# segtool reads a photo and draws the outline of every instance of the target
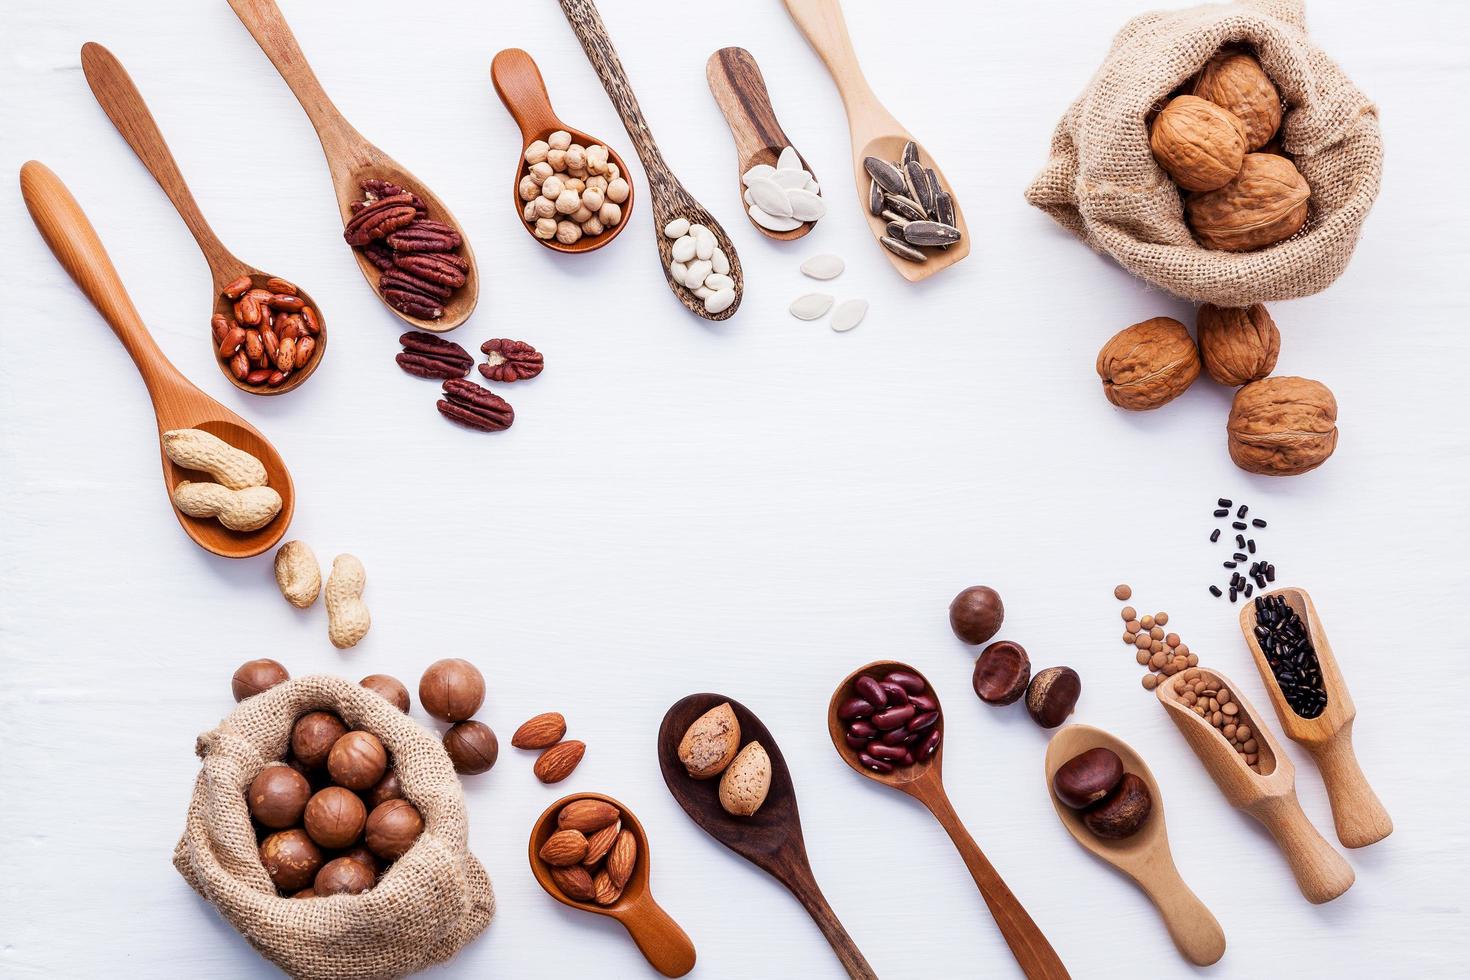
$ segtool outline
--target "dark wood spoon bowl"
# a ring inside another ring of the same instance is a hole
[[[659,765],[670,793],[694,822],[717,841],[774,877],[796,897],[820,928],[850,977],[876,978],[876,976],[822,894],[811,869],[802,832],[793,783],[788,768],[771,732],[749,709],[733,699],[714,693],[697,693],[681,699],[666,712],[658,734]],[[689,776],[678,756],[678,747],[686,730],[700,716],[720,704],[729,703],[740,725],[742,744],[758,740],[771,760],[771,783],[765,802],[751,817],[735,817],[724,810],[718,799],[719,779],[696,780]]]

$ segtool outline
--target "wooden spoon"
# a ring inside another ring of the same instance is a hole
[[[829,704],[828,722],[830,738],[840,757],[857,773],[915,798],[934,815],[960,852],[1006,942],[1027,978],[1065,978],[1070,976],[1057,954],[962,824],[944,790],[941,773],[943,741],[928,760],[887,773],[874,772],[863,766],[856,752],[845,742],[845,724],[837,715],[839,704],[854,694],[854,680],[865,674],[877,679],[896,670],[923,676],[915,668],[897,661],[878,661],[867,665],[847,676],[836,688]],[[927,681],[928,693],[938,701],[937,691]],[[944,723],[942,707],[937,725],[942,733]]]
[[[738,256],[730,239],[720,224],[680,183],[664,160],[645,119],[606,29],[592,0],[559,0],[563,11],[622,121],[641,160],[650,186],[655,237],[665,278],[675,296],[690,312],[709,320],[722,321],[736,314],[743,295],[743,277]],[[731,306],[716,315],[706,312],[702,301],[683,285],[674,281],[671,270],[673,241],[664,235],[664,226],[679,218],[707,227],[714,235],[717,245],[728,258],[736,296]]]
[[[1238,707],[1237,724],[1248,723],[1258,744],[1259,773],[1249,767],[1222,734],[1181,700],[1182,692],[1176,689],[1182,673],[1157,685],[1156,696],[1230,804],[1245,812],[1264,825],[1281,849],[1304,896],[1315,905],[1335,899],[1351,887],[1356,877],[1351,866],[1326,842],[1302,811],[1295,792],[1293,765],[1262,720],[1262,716],[1244,699],[1239,687],[1220,673],[1198,668],[1200,675],[1213,685],[1228,690]]]
[[[533,226],[525,221],[522,212],[525,203],[519,195],[519,184],[526,171],[525,159],[518,156],[512,188],[513,204],[517,221],[540,244],[555,251],[570,254],[590,252],[609,244],[628,225],[635,197],[632,178],[624,161],[606,142],[569,126],[556,116],[538,66],[525,50],[513,48],[500,51],[492,61],[491,72],[494,89],[522,132],[522,149],[537,140],[543,140],[558,130],[570,133],[573,143],[585,147],[599,144],[607,148],[609,158],[629,187],[629,196],[621,205],[622,221],[597,236],[583,236],[570,246],[555,239],[543,239],[535,236]]]
[[[744,209],[744,174],[756,165],[763,164],[774,167],[783,149],[793,145],[776,119],[760,69],[750,52],[740,47],[725,47],[712,54],[706,65],[707,80],[716,102],[727,120],[735,143],[739,167],[737,188]],[[751,224],[769,238],[785,241],[801,238],[810,232],[816,222],[804,222],[796,228],[784,232],[770,230],[750,218]],[[812,168],[797,150],[803,168],[812,174]]]
[[[1393,821],[1367,781],[1357,761],[1352,744],[1352,727],[1357,713],[1313,603],[1305,589],[1281,588],[1266,596],[1280,596],[1305,624],[1318,660],[1328,701],[1322,714],[1311,720],[1298,715],[1286,700],[1256,636],[1257,616],[1256,602],[1248,602],[1240,615],[1241,628],[1286,736],[1306,748],[1318,766],[1327,790],[1337,834],[1344,847],[1355,848],[1373,844],[1392,833]]]
[[[870,179],[862,161],[871,155],[890,162],[900,159],[905,144],[913,139],[897,120],[881,105],[862,73],[846,27],[838,0],[783,0],[791,16],[829,70],[843,100],[848,117],[858,198],[876,241],[886,234],[886,220],[871,214],[867,206]],[[943,250],[929,250],[926,262],[911,262],[883,248],[883,253],[906,280],[917,283],[955,264],[969,254],[970,238],[958,196],[938,165],[919,144],[918,159],[923,167],[934,170],[942,186],[954,196],[955,226],[961,231],[962,239]]]
[[[205,550],[225,558],[249,558],[271,549],[285,534],[295,509],[292,479],[276,449],[253,426],[197,389],[166,359],[142,322],[96,232],[64,184],[45,165],[32,160],[21,167],[21,190],[30,215],[55,256],[114,331],[140,371],[155,409],[166,492],[170,505],[186,534]],[[258,458],[267,469],[268,483],[282,498],[282,509],[272,522],[253,532],[234,532],[213,520],[188,517],[171,504],[174,487],[183,480],[211,482],[212,476],[176,466],[162,451],[161,436],[166,430],[199,428]]]
[[[1187,960],[1197,966],[1208,966],[1220,960],[1226,948],[1225,936],[1216,918],[1182,880],[1174,863],[1167,838],[1161,790],[1144,761],[1126,742],[1098,728],[1074,723],[1061,729],[1051,739],[1045,757],[1045,780],[1060,821],[1083,848],[1129,876],[1155,904],[1176,947]],[[1093,833],[1082,820],[1082,813],[1063,803],[1056,795],[1052,782],[1059,767],[1086,750],[1099,747],[1110,749],[1122,759],[1124,771],[1142,779],[1150,791],[1152,806],[1145,824],[1135,835],[1119,840],[1105,839]]]
[[[82,46],[81,59],[84,72],[97,100],[125,140],[160,185],[195,238],[209,266],[213,281],[213,312],[234,317],[233,302],[222,294],[226,286],[244,276],[249,278],[252,288],[264,288],[272,276],[241,261],[223,245],[203,216],[143,98],[124,67],[109,50],[93,41]],[[298,289],[298,296],[315,311],[321,330],[315,337],[316,352],[302,369],[295,370],[279,386],[249,385],[234,375],[227,362],[219,357],[211,334],[206,331],[215,363],[225,377],[240,390],[257,395],[278,395],[295,389],[315,371],[324,356],[327,339],[325,318],[320,308],[307,292]]]
[[[816,883],[808,860],[791,774],[771,733],[755,715],[737,701],[718,694],[704,693],[685,697],[666,711],[658,736],[659,763],[667,788],[692,820],[716,840],[776,878],[797,898],[819,927],[850,977],[875,979],[876,975],[833,911]],[[771,784],[764,804],[750,817],[734,817],[724,810],[718,799],[719,779],[695,780],[689,776],[678,756],[678,747],[686,730],[696,719],[721,703],[729,703],[740,725],[742,744],[757,740],[771,759]]]
[[[467,280],[443,305],[444,315],[437,319],[421,319],[387,306],[394,314],[416,329],[437,332],[449,331],[465,322],[478,302],[479,288],[477,265],[467,234],[443,202],[420,180],[371,143],[347,122],[322,88],[274,0],[229,0],[230,5],[286,82],[309,117],[319,137],[332,177],[344,226],[353,218],[352,204],[362,201],[361,181],[374,178],[394,183],[418,195],[426,203],[430,219],[454,226],[463,242],[458,254],[468,263]],[[352,251],[362,273],[381,300],[378,285],[382,272],[356,247]]]
[[[613,918],[625,928],[650,964],[663,975],[676,978],[687,974],[695,965],[696,951],[687,934],[655,901],[649,889],[651,856],[645,829],[628,807],[611,797],[594,793],[579,793],[562,798],[546,809],[533,826],[528,849],[529,864],[537,881],[545,891],[558,901],[572,908]],[[551,877],[546,864],[539,856],[540,849],[557,828],[556,816],[565,805],[580,799],[596,799],[612,805],[622,813],[622,828],[632,831],[637,845],[637,858],[632,874],[617,900],[606,906],[574,899],[564,894]]]

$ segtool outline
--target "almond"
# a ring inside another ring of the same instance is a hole
[[[542,860],[551,865],[559,867],[571,866],[580,863],[587,852],[589,843],[587,839],[579,830],[558,830],[549,837],[538,853]]]
[[[678,756],[691,777],[698,779],[709,779],[719,775],[734,759],[739,749],[741,733],[739,723],[730,704],[726,702],[711,709],[694,721],[685,732],[678,747]]]
[[[559,712],[545,712],[530,719],[520,726],[513,735],[511,741],[513,747],[524,749],[545,749],[558,743],[566,733],[566,721]]]
[[[568,777],[580,763],[585,751],[585,743],[577,740],[569,740],[552,746],[544,751],[537,760],[533,768],[534,773],[539,780],[548,784],[558,782]]]
[[[771,765],[769,757],[759,742],[753,741],[743,748],[722,775],[718,795],[721,806],[733,816],[751,816],[757,811],[766,798],[771,783]]]
[[[581,861],[584,866],[591,868],[596,866],[610,851],[621,830],[621,820],[616,820],[611,824],[598,831],[588,839],[588,844],[586,852]]]
[[[589,901],[594,898],[595,892],[593,879],[585,869],[579,866],[569,867],[550,867],[550,874],[554,883],[569,898],[580,901]]]
[[[621,889],[626,886],[636,863],[637,850],[636,839],[630,830],[621,830],[607,859],[606,870],[614,885]]]
[[[593,885],[595,902],[600,905],[607,906],[616,902],[622,893],[622,888],[614,884],[608,872],[604,871],[597,874]]]
[[[617,808],[601,800],[593,799],[580,799],[567,804],[558,815],[557,821],[559,829],[577,830],[585,834],[593,833],[620,819],[620,813]]]

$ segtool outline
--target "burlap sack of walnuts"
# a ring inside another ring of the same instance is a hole
[[[466,810],[459,781],[440,742],[375,693],[340,678],[317,675],[292,680],[246,700],[215,729],[200,736],[195,747],[203,762],[188,809],[186,828],[174,854],[174,864],[187,881],[261,953],[293,977],[349,980],[402,977],[447,959],[484,930],[496,909],[491,884],[480,862],[468,851]],[[391,866],[376,886],[362,894],[298,900],[280,897],[261,863],[245,797],[250,782],[265,765],[285,757],[293,722],[312,710],[333,710],[349,727],[377,734],[389,751],[404,792],[425,819],[425,831],[412,848]]]
[[[1382,148],[1376,108],[1307,36],[1301,0],[1246,0],[1143,15],[1129,22],[1116,37],[1106,59],[1054,131],[1049,162],[1025,193],[1027,200],[1138,277],[1184,299],[1231,307],[1307,296],[1328,287],[1345,269],[1381,182]],[[1258,251],[1238,253],[1205,249],[1194,240],[1185,221],[1182,192],[1152,158],[1148,129],[1151,114],[1194,75],[1217,50],[1231,43],[1249,44],[1279,91],[1286,111],[1279,139],[1312,191],[1308,221],[1293,238]]]

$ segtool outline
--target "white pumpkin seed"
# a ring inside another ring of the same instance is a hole
[[[787,197],[787,191],[770,178],[755,178],[750,183],[749,188],[755,199],[755,205],[768,214],[777,217],[791,217],[792,213],[791,205]]]
[[[696,256],[696,241],[692,236],[686,235],[676,240],[672,248],[672,258],[677,261],[687,263]]]
[[[789,190],[787,195],[792,217],[802,222],[816,221],[825,215],[825,204],[819,196],[804,190]]]
[[[834,302],[832,295],[821,293],[810,293],[799,297],[790,304],[789,313],[800,320],[809,321],[817,319],[826,314]]]
[[[743,193],[743,200],[748,206],[755,204],[754,194],[747,188]]]
[[[760,226],[772,231],[782,232],[792,230],[801,226],[802,222],[790,217],[779,217],[766,212],[756,205],[751,205],[748,209],[748,213],[753,221]]]
[[[665,236],[671,239],[677,239],[686,235],[690,227],[690,222],[684,218],[679,218],[672,221],[665,226],[664,231]]]
[[[811,179],[811,174],[805,170],[779,170],[770,178],[785,189],[802,189]]]
[[[814,179],[810,179],[804,187],[804,189],[814,194],[820,194],[820,184]]]
[[[868,310],[868,301],[861,299],[847,300],[839,305],[833,313],[830,326],[833,330],[839,332],[846,332],[857,326],[864,318]]]
[[[808,259],[800,267],[800,271],[808,277],[819,280],[830,280],[841,274],[845,268],[845,262],[841,257],[833,254],[821,254]]]
[[[764,164],[756,164],[745,173],[742,177],[743,182],[747,187],[751,179],[755,177],[770,177],[776,173],[776,169],[770,165]]]
[[[704,300],[704,307],[707,313],[718,314],[729,308],[735,302],[736,294],[733,289],[718,290]]]
[[[793,147],[787,146],[780,153],[776,167],[777,171],[802,170],[802,164],[799,156]]]

